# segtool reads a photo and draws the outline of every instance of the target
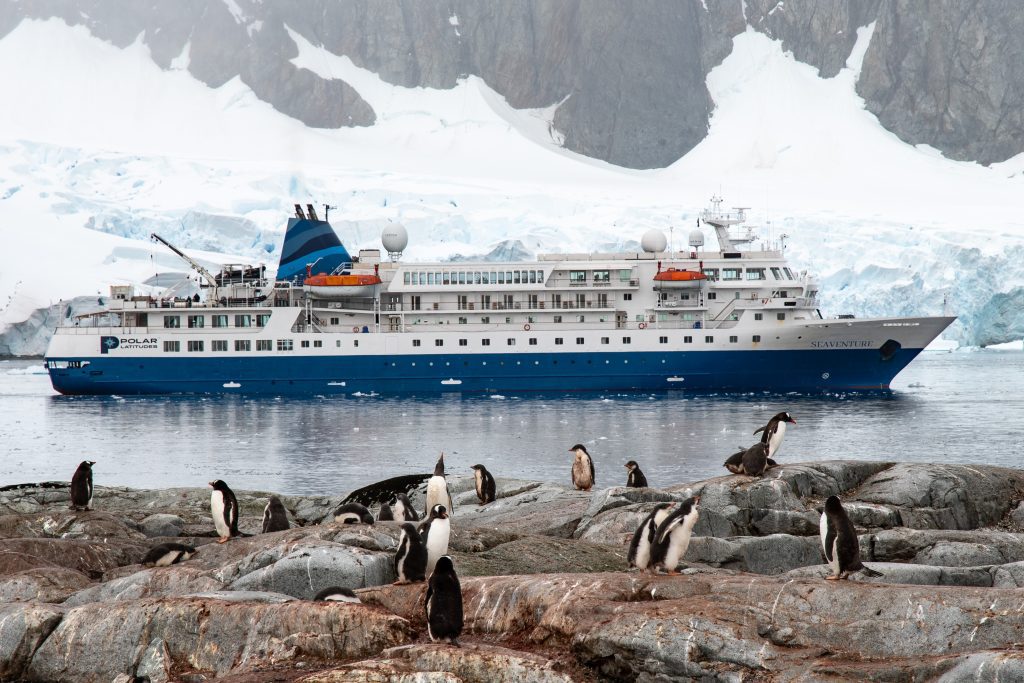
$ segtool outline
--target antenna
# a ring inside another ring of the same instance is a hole
[[[332,206],[326,203],[324,205],[325,216],[324,221],[329,223],[329,211],[333,209],[337,210],[338,206]]]

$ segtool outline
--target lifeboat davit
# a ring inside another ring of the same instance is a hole
[[[316,297],[324,299],[341,299],[355,297],[370,297],[374,295],[375,288],[383,282],[377,274],[352,274],[332,275],[322,274],[307,276],[304,281],[303,290]]]
[[[656,285],[661,288],[692,288],[699,287],[703,281],[707,281],[707,276],[703,273],[698,271],[684,270],[671,268],[658,272],[654,277]]]

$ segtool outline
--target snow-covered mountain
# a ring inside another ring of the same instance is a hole
[[[799,267],[820,275],[826,313],[889,314],[941,313],[944,305],[962,317],[949,333],[965,344],[989,344],[1024,338],[1024,245],[1024,155],[988,167],[947,159],[933,149],[905,144],[867,111],[855,88],[874,25],[861,28],[845,67],[828,79],[783,51],[780,43],[750,29],[732,39],[731,53],[706,78],[714,107],[707,136],[683,158],[665,169],[634,171],[568,152],[547,109],[516,109],[474,75],[461,79],[451,90],[396,86],[290,31],[296,50],[293,66],[348,83],[377,114],[373,126],[335,129],[310,128],[265,103],[238,77],[213,89],[188,73],[186,52],[163,71],[141,39],[122,49],[93,36],[86,28],[51,19],[22,21],[0,41],[0,89],[9,95],[0,123],[0,353],[41,353],[52,303],[79,295],[103,296],[112,282],[143,282],[157,273],[185,270],[178,259],[146,238],[154,231],[209,262],[263,261],[273,265],[293,202],[330,203],[335,227],[349,248],[378,247],[381,228],[392,220],[406,224],[411,238],[405,259],[439,259],[524,249],[530,252],[604,250],[633,245],[650,226],[674,231],[678,243],[712,194],[722,193],[732,204],[750,206],[768,238],[786,234],[789,257]]]

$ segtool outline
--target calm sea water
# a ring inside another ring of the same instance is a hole
[[[838,458],[987,464],[1020,467],[1019,438],[1024,421],[1024,353],[1016,350],[923,354],[895,380],[892,394],[819,396],[761,394],[689,396],[683,393],[489,397],[477,396],[412,399],[373,397],[291,399],[223,397],[72,398],[55,395],[39,361],[0,361],[0,485],[47,480],[68,480],[81,459],[95,460],[95,483],[141,487],[202,486],[219,477],[234,487],[297,494],[337,494],[394,475],[431,471],[438,454],[445,451],[449,474],[470,474],[470,465],[480,462],[497,475],[568,483],[572,445],[582,441],[595,458],[598,486],[625,484],[624,461],[637,459],[652,485],[687,482],[727,473],[721,463],[738,448],[755,442],[752,432],[778,411],[789,410],[799,423],[789,430],[778,460],[788,462]]]

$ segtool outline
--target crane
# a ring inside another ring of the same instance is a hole
[[[206,268],[180,250],[164,238],[153,232],[150,237],[152,240],[160,242],[189,264],[192,268],[205,278],[208,282],[210,287],[217,288],[218,284],[214,275],[209,272]]]

